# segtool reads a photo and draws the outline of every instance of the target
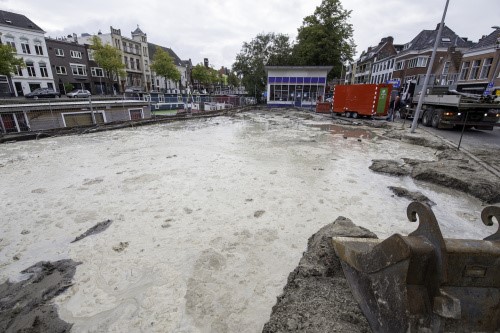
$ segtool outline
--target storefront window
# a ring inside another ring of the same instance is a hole
[[[325,88],[324,84],[326,80],[324,78],[314,77],[269,77],[270,92],[269,100],[279,102],[294,102],[296,98],[300,98],[302,101],[310,103],[316,101],[318,96],[323,94]]]

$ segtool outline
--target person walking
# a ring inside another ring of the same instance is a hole
[[[390,121],[395,121],[396,117],[397,119],[397,115],[399,112],[401,104],[400,99],[399,93],[394,101],[394,102],[392,114],[392,120]]]

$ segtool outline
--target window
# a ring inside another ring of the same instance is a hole
[[[403,60],[401,61],[396,62],[395,67],[396,67],[395,70],[400,70],[404,69],[404,65],[405,61]]]
[[[146,58],[147,56],[147,47],[143,47],[143,54]]]
[[[135,63],[133,58],[130,58],[130,67],[131,69],[135,69]]]
[[[73,58],[81,59],[82,57],[82,53],[80,51],[76,51],[72,50],[70,52],[70,56]]]
[[[31,54],[30,47],[27,40],[22,40],[21,43],[22,52],[25,54]]]
[[[122,43],[123,47],[123,51],[126,52],[128,52],[127,43],[123,41]]]
[[[23,76],[22,68],[16,65],[15,75],[19,76]]]
[[[55,55],[61,57],[65,56],[64,55],[64,51],[65,50],[61,49],[56,48],[55,51]]]
[[[140,60],[138,59],[136,59],[136,66],[137,70],[140,70]]]
[[[56,66],[56,74],[61,75],[67,75],[66,67],[62,66]]]
[[[139,55],[140,55],[140,52],[139,45],[135,45],[135,53]]]
[[[78,76],[86,76],[87,74],[86,66],[85,65],[77,64],[70,64],[70,65],[73,75]]]
[[[48,72],[47,67],[45,63],[39,63],[40,72],[42,77],[48,77]]]
[[[5,40],[6,44],[9,45],[17,52],[16,45],[15,47],[15,42],[13,37],[6,37]]]
[[[471,63],[467,61],[462,64],[462,67],[459,80],[465,80],[467,78],[470,64]]]
[[[96,67],[91,67],[91,75],[94,77],[104,77],[104,73],[102,68]]]
[[[129,65],[128,58],[126,57],[124,57],[124,63],[126,67],[126,69],[129,69]]]
[[[133,44],[131,43],[129,43],[129,46],[128,51],[131,53],[136,53],[134,51]]]
[[[449,71],[450,63],[450,61],[446,61],[443,67],[442,75],[447,75]]]
[[[408,64],[408,68],[421,67],[426,67],[428,58],[426,57],[416,57],[418,58],[413,58],[409,60]]]
[[[451,39],[447,37],[442,37],[441,40],[443,42],[451,42]]]
[[[26,67],[28,74],[28,76],[33,77],[37,76],[36,75],[35,69],[34,67],[34,63],[32,62],[26,62]]]
[[[38,55],[43,55],[43,48],[41,42],[37,41],[36,41],[34,46],[35,48],[35,53]]]
[[[493,58],[486,58],[485,60],[484,58],[483,64],[480,75],[479,79],[487,79],[489,75],[490,69],[492,64]]]
[[[94,54],[93,50],[89,49],[87,50],[88,58],[88,59],[92,61],[96,59],[94,59]]]
[[[469,78],[471,80],[476,80],[478,77],[480,65],[481,60],[474,60],[472,63],[472,65]]]

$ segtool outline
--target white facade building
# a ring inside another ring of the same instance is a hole
[[[174,64],[179,72],[181,76],[180,80],[175,82],[171,80],[167,80],[163,77],[159,76],[152,70],[151,73],[153,78],[152,83],[152,90],[164,92],[169,93],[179,93],[186,89],[189,84],[190,80],[189,75],[189,65],[186,61],[182,61],[172,49],[160,46],[152,43],[148,43],[148,47],[150,60],[150,64],[154,61],[154,57],[157,47],[159,47],[169,54],[172,59]]]
[[[45,40],[44,31],[24,15],[14,13],[0,10],[0,36],[2,44],[8,44],[15,48],[17,57],[22,59],[25,64],[25,68],[18,68],[17,72],[12,75],[12,86],[9,85],[10,94],[13,96],[22,96],[38,88],[50,88],[55,89],[54,81]]]
[[[395,54],[393,56],[379,60],[377,60],[373,63],[372,68],[370,83],[374,84],[387,83],[392,80],[393,70],[394,72]]]

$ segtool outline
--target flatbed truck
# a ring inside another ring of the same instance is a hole
[[[453,128],[457,126],[482,130],[492,130],[496,126],[500,126],[500,101],[496,100],[490,96],[484,96],[457,92],[452,86],[430,86],[426,92],[419,115],[419,119],[423,126],[438,128]],[[414,118],[421,92],[421,86],[417,85],[415,81],[407,81],[404,87],[401,100],[405,101],[400,110],[400,114],[402,118]]]

